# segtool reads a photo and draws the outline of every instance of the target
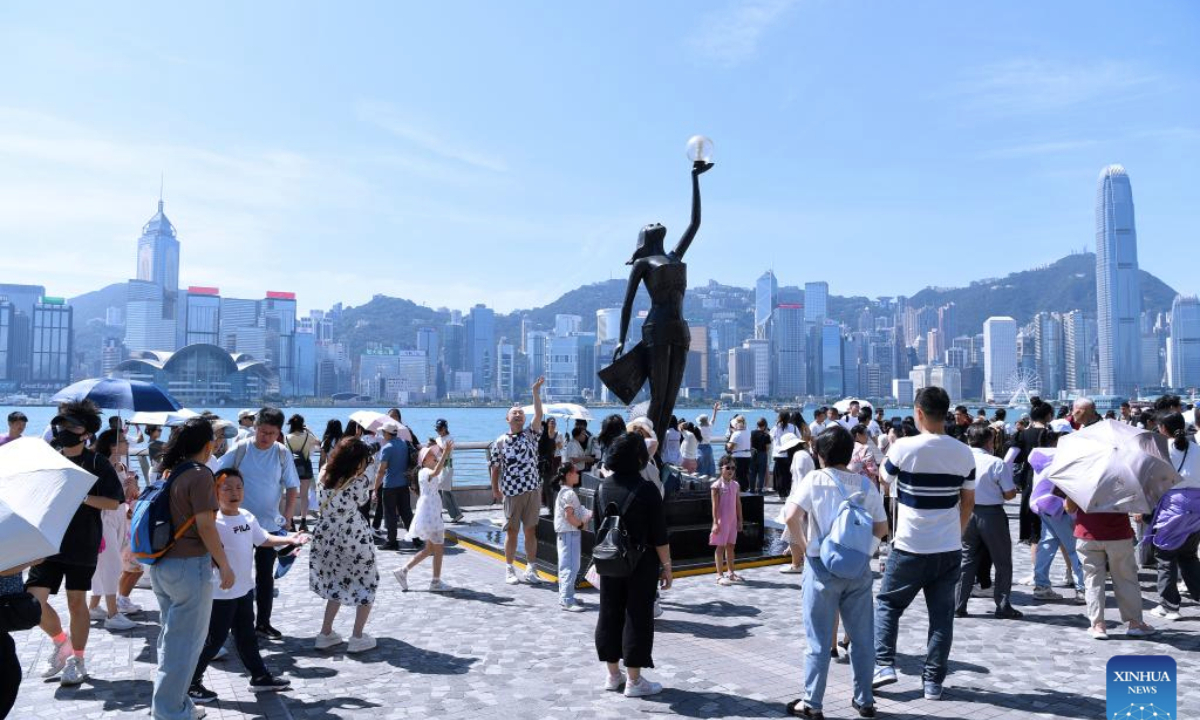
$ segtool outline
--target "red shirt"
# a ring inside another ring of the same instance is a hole
[[[1134,535],[1128,514],[1107,512],[1093,513],[1086,513],[1081,510],[1076,513],[1074,535],[1077,539],[1102,541],[1123,540],[1133,539]]]

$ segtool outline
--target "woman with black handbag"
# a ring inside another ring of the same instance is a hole
[[[641,477],[641,471],[650,458],[645,441],[639,433],[627,433],[614,440],[607,455],[607,468],[614,473],[604,480],[597,495],[595,528],[603,528],[605,513],[612,515],[612,508],[625,508],[620,513],[620,524],[632,547],[641,551],[632,568],[622,575],[611,575],[601,571],[599,612],[595,634],[595,642],[599,659],[607,664],[606,690],[619,691],[623,684],[625,697],[644,697],[662,692],[661,684],[647,681],[641,674],[642,668],[653,667],[652,654],[654,631],[653,613],[657,588],[669,589],[672,582],[671,562],[662,497],[657,489]],[[621,659],[625,661],[628,683],[618,667]]]

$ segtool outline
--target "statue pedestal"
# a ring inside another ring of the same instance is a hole
[[[677,477],[668,479],[666,485],[670,490],[664,502],[673,569],[677,571],[713,565],[715,549],[708,544],[713,521],[710,487],[712,481],[683,473],[672,467],[667,472]],[[767,541],[764,523],[764,498],[760,495],[742,493],[743,531],[739,535],[735,548],[737,559],[754,560],[767,556]],[[537,555],[539,568],[551,574],[557,574],[557,540],[552,516],[539,517],[537,532]],[[601,479],[586,472],[577,491],[583,505],[594,512],[597,493]],[[595,538],[594,521],[581,531],[581,573],[589,566]]]

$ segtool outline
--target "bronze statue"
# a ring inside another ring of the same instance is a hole
[[[687,285],[686,266],[682,259],[698,231],[701,220],[699,176],[711,168],[714,163],[698,158],[692,167],[692,221],[671,253],[664,253],[665,226],[657,223],[645,226],[639,233],[637,249],[628,263],[632,268],[622,309],[619,340],[612,363],[598,373],[603,383],[626,404],[631,404],[645,382],[649,381],[650,401],[647,416],[653,423],[661,452],[667,427],[681,386],[690,345],[690,331],[683,314],[683,301]],[[623,353],[634,301],[639,285],[644,282],[651,301],[651,307],[642,329],[642,340],[627,353]]]

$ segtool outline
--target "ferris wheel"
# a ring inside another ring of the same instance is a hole
[[[1028,406],[1032,397],[1040,394],[1042,390],[1042,382],[1040,377],[1035,371],[1028,368],[1018,368],[1008,377],[1006,389],[1009,393],[1009,407]]]

